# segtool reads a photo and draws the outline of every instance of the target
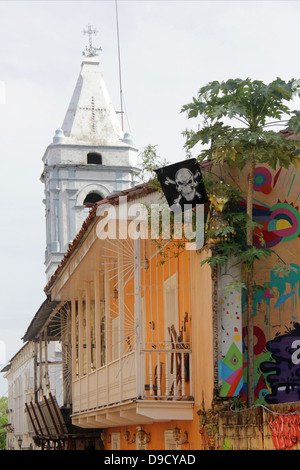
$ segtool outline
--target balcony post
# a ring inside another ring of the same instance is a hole
[[[86,308],[86,319],[85,317],[86,325],[86,362],[87,362],[86,366],[87,370],[86,371],[88,375],[91,371],[91,360],[92,356],[91,335],[91,286],[89,281],[85,281],[84,284],[85,288]]]
[[[78,352],[77,337],[76,333],[77,329],[76,320],[76,300],[72,297],[71,304],[71,343],[72,353],[71,351],[72,357],[72,382],[76,381],[77,375],[77,356]]]
[[[83,350],[84,346],[83,331],[83,312],[82,297],[82,293],[80,290],[78,293],[78,363],[79,361],[78,374],[79,378],[82,378],[84,370],[83,359]]]
[[[141,319],[142,304],[141,301],[141,254],[140,239],[138,238],[134,240],[134,291],[135,305],[134,309],[135,319],[135,346],[136,368],[136,375],[137,397],[143,397],[143,381],[141,363],[141,333],[142,335],[141,326],[142,326]]]
[[[101,366],[101,333],[100,324],[101,320],[100,315],[100,274],[99,270],[96,269],[94,272],[94,287],[95,309],[95,341],[96,349],[95,347],[96,353],[95,351],[96,359],[96,369],[99,369]],[[98,386],[97,389],[98,391]]]

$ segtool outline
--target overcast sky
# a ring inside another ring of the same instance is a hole
[[[5,343],[6,362],[23,346],[22,338],[32,318],[45,298],[43,290],[46,283],[44,268],[45,228],[43,197],[43,186],[40,180],[43,153],[51,142],[56,129],[61,126],[79,74],[83,51],[88,39],[81,32],[89,22],[99,31],[94,41],[94,46],[101,46],[100,65],[115,109],[120,110],[118,58],[115,0],[77,1],[1,1],[0,2],[0,104],[1,208],[2,218],[0,235],[1,267],[0,341]],[[284,79],[300,78],[299,41],[300,1],[258,1],[118,0],[118,11],[122,74],[122,85],[126,110],[125,129],[131,132],[137,147],[141,150],[148,144],[157,145],[159,154],[169,161],[179,161],[185,158],[182,133],[186,127],[196,126],[179,111],[197,93],[198,89],[209,81],[248,77],[269,82],[278,76]],[[7,382],[0,378],[0,396],[7,392]]]

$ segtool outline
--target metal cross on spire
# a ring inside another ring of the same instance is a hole
[[[97,47],[93,47],[92,42],[92,35],[95,34],[95,35],[99,32],[95,29],[93,29],[91,24],[87,24],[87,29],[85,29],[81,32],[84,34],[88,34],[89,36],[89,47],[86,46],[86,51],[84,52],[83,53],[84,56],[91,57],[99,55],[97,53],[98,50],[102,50],[101,47],[95,48]]]

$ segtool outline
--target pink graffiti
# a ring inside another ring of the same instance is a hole
[[[265,194],[269,194],[270,193],[272,189],[271,185],[272,181],[272,176],[270,172],[267,168],[263,167],[257,167],[255,168],[254,189],[256,191],[261,192]]]
[[[297,445],[300,440],[300,417],[298,413],[294,414],[280,415],[274,418],[271,414],[269,421],[269,427],[272,433],[272,437],[274,445],[276,450],[287,450],[292,448]]]

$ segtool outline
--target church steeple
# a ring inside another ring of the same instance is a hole
[[[83,53],[84,57],[81,65],[81,69],[70,104],[65,117],[62,127],[66,139],[66,143],[87,143],[97,145],[120,145],[123,138],[123,132],[117,116],[108,93],[99,64],[98,51],[103,49],[94,47],[92,43],[92,35],[98,33],[89,23],[83,33],[89,35],[89,45]]]
[[[99,65],[99,59],[95,56],[88,56],[83,59],[80,72],[71,101],[63,122],[62,129],[66,138],[65,143],[80,144],[88,143],[95,145],[122,145],[123,132],[116,113],[110,99]]]
[[[128,134],[124,134],[109,96],[100,68],[97,53],[100,48],[93,47],[91,37],[95,32],[88,24],[89,45],[86,49],[81,65],[81,70],[74,91],[61,128],[56,131],[53,141],[47,148],[43,158],[44,170],[41,179],[45,186],[46,226],[46,245],[45,260],[47,279],[52,275],[81,226],[87,214],[86,206],[111,194],[131,187],[136,184],[137,161],[137,150]]]

